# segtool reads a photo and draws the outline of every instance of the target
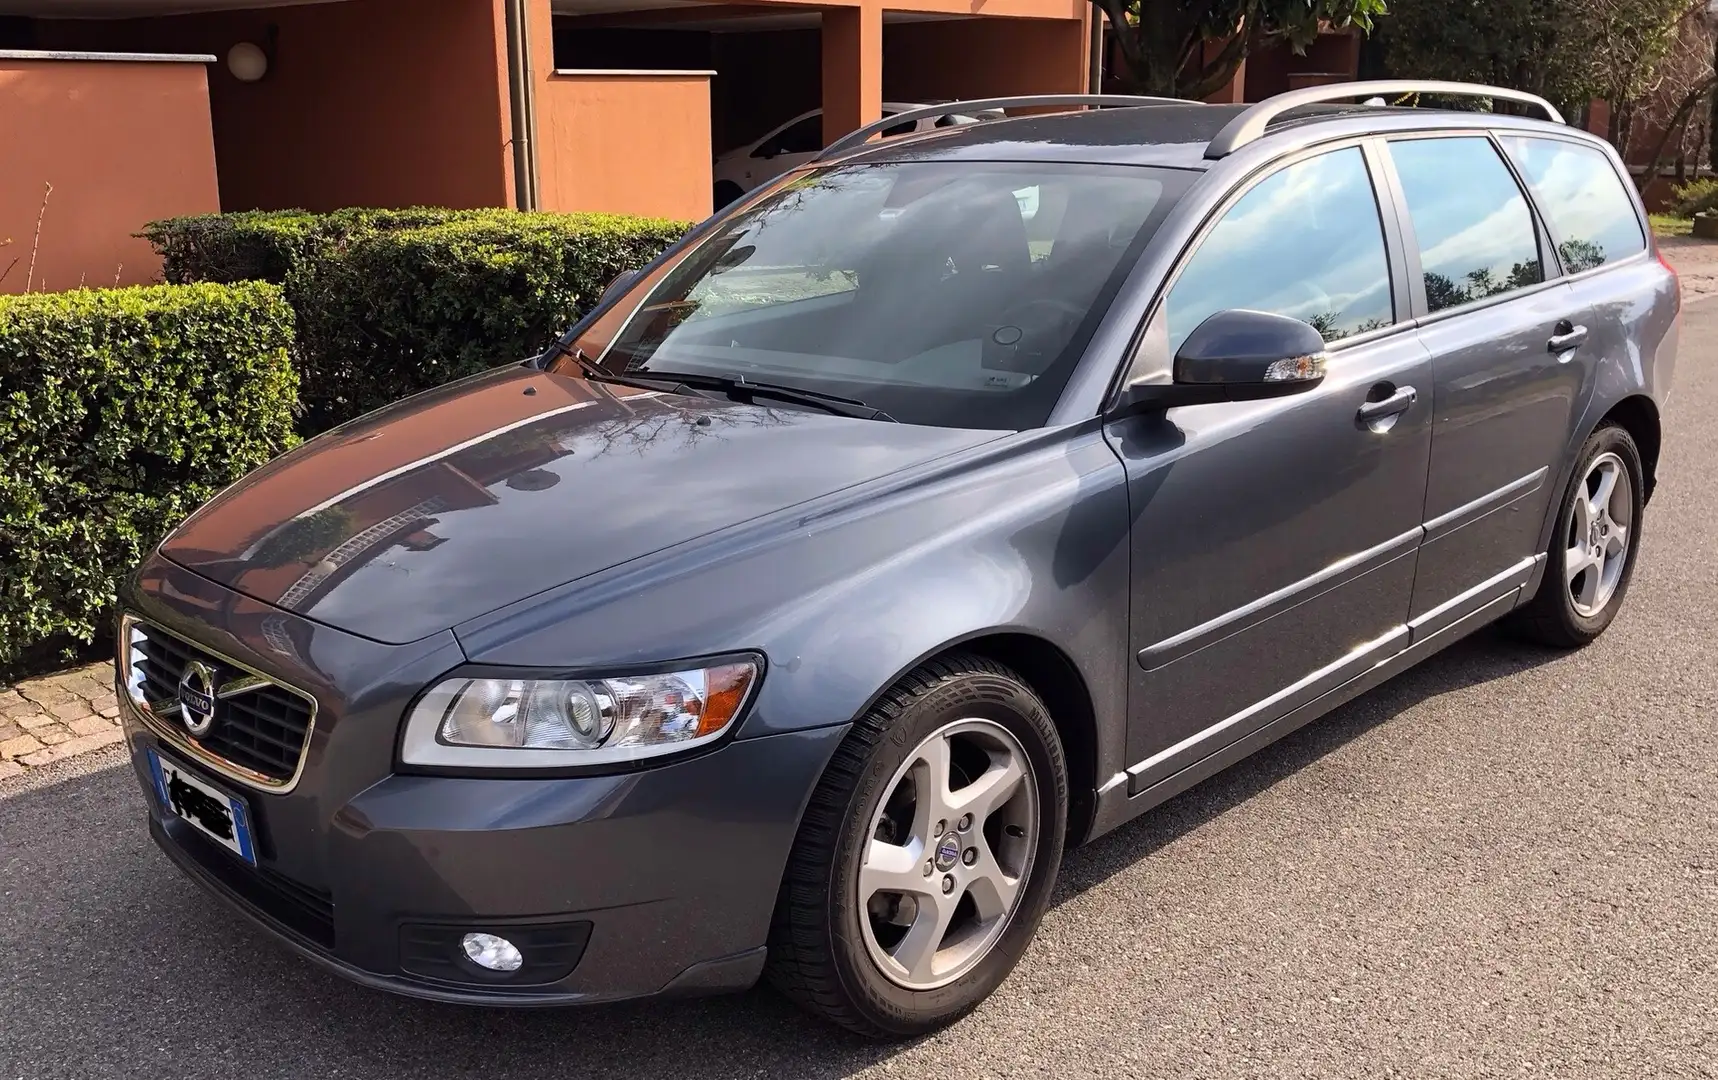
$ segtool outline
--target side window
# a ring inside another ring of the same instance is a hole
[[[1544,279],[1533,221],[1525,196],[1490,141],[1480,136],[1393,141],[1388,148],[1398,172],[1418,246],[1429,310],[1437,311],[1539,283]]]
[[[1572,274],[1643,251],[1647,243],[1632,201],[1607,156],[1597,148],[1561,139],[1507,136],[1500,140],[1532,190],[1537,203],[1558,237],[1558,250],[1563,266]]]
[[[762,142],[752,156],[761,157],[770,157],[787,154],[815,153],[823,148],[821,114],[812,114]]]
[[[1290,165],[1254,186],[1226,212],[1185,265],[1165,303],[1171,353],[1207,317],[1223,309],[1244,308],[1292,316],[1310,323],[1329,341],[1389,325],[1394,321],[1389,270],[1377,201],[1362,151],[1349,147]]]

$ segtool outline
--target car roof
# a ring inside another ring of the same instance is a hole
[[[1205,156],[1207,147],[1226,126],[1253,106],[1244,104],[1187,104],[1144,105],[1006,117],[890,139],[840,157],[842,161],[946,160],[1061,161],[1126,165],[1145,165],[1204,170],[1216,163]],[[1277,134],[1338,121],[1370,120],[1383,130],[1469,126],[1481,120],[1487,126],[1572,132],[1580,129],[1507,114],[1354,104],[1311,104],[1289,110],[1269,121],[1264,142]]]

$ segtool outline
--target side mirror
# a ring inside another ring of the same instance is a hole
[[[1124,415],[1185,405],[1265,399],[1304,392],[1317,386],[1325,376],[1325,342],[1317,328],[1291,317],[1244,309],[1229,309],[1212,314],[1187,337],[1174,357],[1172,383],[1133,382],[1123,390],[1113,414]]]
[[[598,301],[599,306],[606,304],[614,297],[625,291],[639,276],[640,272],[635,269],[628,269],[618,274],[608,283]]]

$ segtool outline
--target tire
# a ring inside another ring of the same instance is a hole
[[[1509,617],[1509,628],[1525,639],[1556,648],[1577,648],[1593,642],[1608,627],[1624,601],[1640,545],[1645,490],[1641,457],[1632,436],[1620,426],[1608,424],[1597,429],[1584,444],[1562,500],[1546,555],[1546,570],[1534,599]],[[1588,525],[1594,514],[1579,514],[1581,503],[1594,504],[1595,476],[1602,477],[1613,464],[1617,474],[1616,487],[1626,483],[1627,492],[1612,491],[1594,533]],[[1622,551],[1614,552],[1620,526]],[[1569,569],[1579,562],[1585,564],[1572,575]]]
[[[741,198],[744,192],[738,185],[730,181],[722,181],[714,184],[712,211],[719,211]]]
[[[1005,980],[1027,948],[1047,907],[1063,848],[1068,806],[1067,773],[1060,739],[1046,707],[1026,683],[1006,667],[984,658],[964,655],[934,661],[908,675],[857,722],[833,756],[810,799],[786,869],[772,923],[766,977],[778,990],[809,1012],[869,1038],[904,1038],[941,1028],[969,1012]],[[920,785],[932,772],[937,747],[947,747],[950,777],[970,782],[920,802]],[[962,802],[980,791],[994,793],[994,806],[967,819]],[[860,894],[880,880],[924,891],[917,896],[885,889]],[[941,813],[954,814],[940,840],[930,836]],[[1017,782],[1004,764],[1017,758],[1023,767]],[[1011,902],[1003,899],[1010,873],[1018,883]],[[896,852],[899,840],[900,864],[877,856]],[[909,926],[925,930],[914,940]]]

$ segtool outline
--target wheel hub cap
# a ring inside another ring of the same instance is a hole
[[[954,832],[950,832],[942,838],[937,847],[935,863],[937,871],[947,871],[953,868],[960,859],[960,844],[958,836]]]

